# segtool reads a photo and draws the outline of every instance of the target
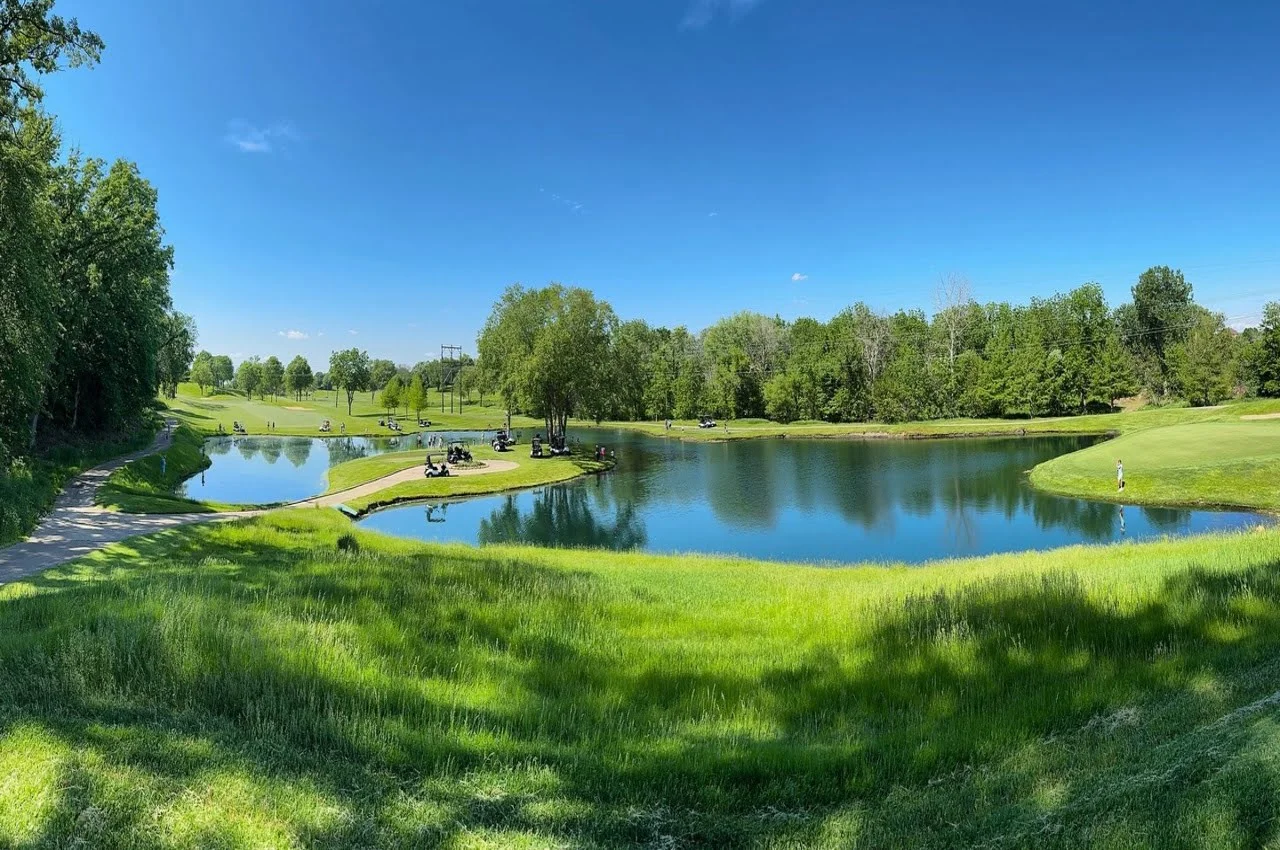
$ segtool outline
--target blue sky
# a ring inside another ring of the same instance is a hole
[[[1119,303],[1140,271],[1155,263],[1183,267],[1201,300],[1241,325],[1280,292],[1280,63],[1275,50],[1280,4],[1160,2],[1096,3],[821,2],[801,0],[535,0],[444,2],[58,0],[57,10],[100,32],[107,44],[101,65],[49,77],[47,107],[59,116],[65,142],[98,157],[134,159],[160,190],[162,216],[176,251],[174,301],[198,319],[202,347],[235,355],[303,353],[322,365],[333,348],[354,345],[401,362],[415,362],[453,342],[473,352],[476,331],[506,284],[557,281],[591,288],[625,317],[697,329],[736,309],[825,318],[857,299],[882,309],[929,305],[940,275],[963,274],[979,300],[1026,300],[1095,279]]]

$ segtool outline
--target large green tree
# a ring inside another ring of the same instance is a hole
[[[330,358],[330,368],[327,374],[334,387],[345,392],[348,406],[348,414],[350,416],[354,399],[356,393],[368,389],[371,383],[371,368],[368,353],[354,348],[333,352]]]
[[[310,364],[302,355],[298,355],[293,358],[285,369],[284,380],[286,392],[293,396],[298,400],[315,385],[315,379]]]
[[[1142,273],[1133,289],[1133,311],[1129,316],[1130,326],[1123,329],[1132,349],[1149,361],[1149,389],[1164,396],[1170,392],[1171,373],[1167,360],[1167,352],[1170,347],[1185,338],[1190,328],[1196,321],[1193,314],[1192,285],[1186,281],[1181,271],[1165,266],[1155,266]]]

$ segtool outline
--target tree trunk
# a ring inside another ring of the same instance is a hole
[[[35,411],[31,417],[31,434],[29,444],[29,449],[33,451],[36,446],[39,416],[39,411]]]

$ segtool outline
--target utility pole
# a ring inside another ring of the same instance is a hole
[[[461,354],[461,346],[441,344],[440,369],[441,412],[444,413],[444,389],[447,383],[450,389],[449,396],[449,413],[454,412],[454,404],[457,364]]]

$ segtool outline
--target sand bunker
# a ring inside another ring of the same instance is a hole
[[[298,406],[285,406],[284,409],[294,411],[306,411],[310,410],[310,408]]]
[[[1280,412],[1275,413],[1243,415],[1239,418],[1243,420],[1261,420],[1280,419]]]

